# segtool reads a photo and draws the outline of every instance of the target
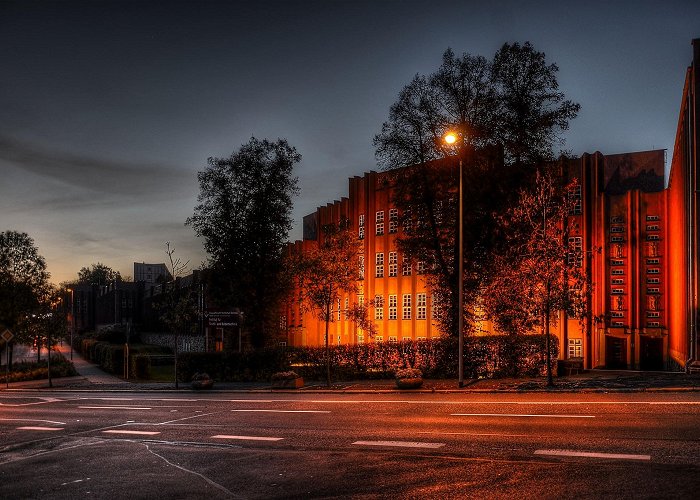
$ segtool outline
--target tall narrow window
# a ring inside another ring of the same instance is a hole
[[[375,319],[378,320],[382,320],[384,316],[384,297],[381,295],[376,295],[374,301],[375,315]]]
[[[383,252],[377,252],[375,258],[375,277],[380,278],[384,277],[384,256]]]
[[[389,211],[389,233],[393,234],[397,232],[398,228],[398,210],[395,208],[391,208]]]
[[[396,277],[397,275],[398,261],[397,252],[393,251],[395,252],[389,252],[388,260],[389,268],[389,277]]]
[[[364,239],[365,233],[365,217],[364,213],[359,215],[358,226],[358,235],[359,239]]]
[[[426,293],[418,293],[416,299],[417,297],[416,304],[417,309],[416,312],[416,319],[421,320],[425,320],[427,317],[427,297]]]
[[[571,188],[569,192],[569,195],[572,201],[571,210],[570,215],[582,215],[582,194],[580,185],[576,185]]]
[[[403,257],[402,260],[402,275],[405,276],[410,276],[411,274],[412,268],[411,261],[405,257]]]
[[[390,294],[389,297],[388,312],[389,316],[389,320],[396,320],[397,318],[397,295],[395,294]]]
[[[365,259],[364,255],[359,255],[358,258],[358,276],[359,280],[364,280],[365,278]]]
[[[583,258],[582,245],[582,237],[568,237],[568,254],[567,258],[569,266],[578,267],[582,267]]]
[[[406,320],[407,319],[411,319],[412,314],[411,313],[412,305],[411,294],[403,294],[403,299],[402,306],[403,304],[402,313],[402,319]]]
[[[384,211],[377,211],[376,214],[375,224],[376,230],[376,235],[380,236],[384,234]]]

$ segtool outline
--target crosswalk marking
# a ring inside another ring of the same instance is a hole
[[[17,427],[18,430],[25,430],[44,431],[57,431],[64,430],[64,428],[54,427],[29,426],[24,426],[20,427]]]
[[[221,439],[242,440],[265,441],[279,441],[285,438],[274,437],[252,436],[228,435],[215,435],[210,437],[214,439]]]
[[[578,457],[613,459],[632,460],[651,460],[651,455],[627,454],[605,453],[595,452],[586,452],[570,450],[537,450],[533,453],[536,455],[563,456]]]
[[[114,434],[137,435],[155,435],[160,434],[160,432],[150,431],[143,431],[123,430],[107,430],[101,432],[105,433]]]

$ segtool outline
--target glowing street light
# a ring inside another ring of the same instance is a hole
[[[458,218],[458,383],[460,388],[464,387],[463,364],[463,269],[463,164],[460,150],[459,159],[459,189]],[[451,145],[456,143],[458,138],[456,133],[450,132],[444,136],[444,140],[447,144]]]

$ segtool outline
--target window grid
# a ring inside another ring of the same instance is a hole
[[[375,258],[375,277],[380,278],[384,277],[384,253],[382,252],[377,252]]]
[[[389,301],[388,308],[389,320],[396,320],[397,318],[397,295],[393,294],[392,294],[390,295],[389,296]]]
[[[359,239],[364,239],[365,233],[365,217],[364,213],[359,215],[358,226],[358,235]]]
[[[398,259],[397,252],[389,252],[389,258],[388,256],[389,264],[389,277],[396,277],[397,275],[398,263]]]
[[[389,211],[389,230],[390,234],[397,233],[398,229],[398,209],[392,207]]]
[[[381,295],[376,295],[375,298],[374,302],[375,312],[375,319],[378,320],[383,320],[384,314],[384,297]]]
[[[402,319],[406,320],[407,319],[411,319],[411,294],[403,294],[402,306]]]
[[[416,319],[421,320],[425,320],[427,317],[427,295],[424,293],[417,294],[416,304],[417,308]]]
[[[376,228],[376,236],[380,236],[384,234],[384,211],[377,211],[376,214],[375,222]]]
[[[402,275],[405,276],[410,276],[412,271],[411,260],[404,257],[402,260]]]

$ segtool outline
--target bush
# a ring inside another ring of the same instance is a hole
[[[13,363],[12,369],[9,373],[9,380],[6,380],[6,371],[3,369],[0,374],[0,380],[2,383],[45,379],[48,378],[48,364],[47,360],[43,360],[37,363],[31,362]],[[51,377],[58,378],[78,375],[73,364],[58,353],[52,353],[51,358]]]

